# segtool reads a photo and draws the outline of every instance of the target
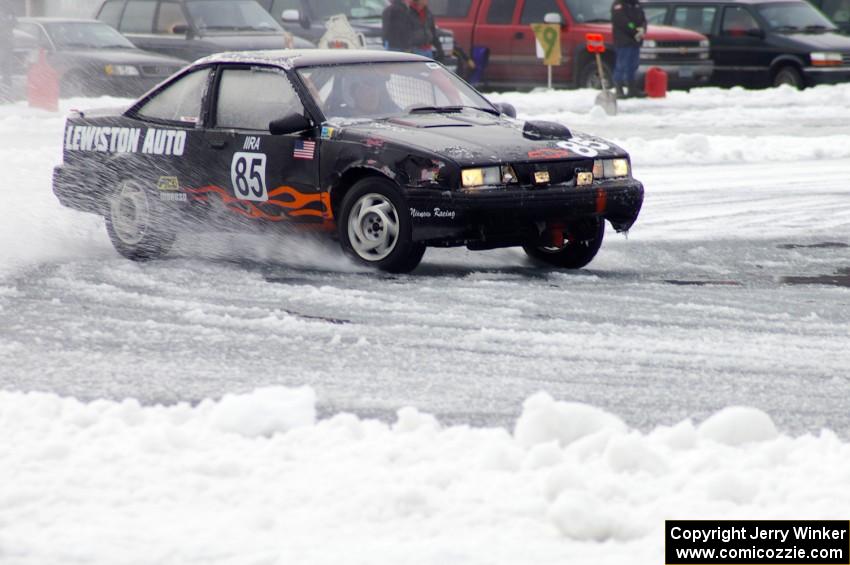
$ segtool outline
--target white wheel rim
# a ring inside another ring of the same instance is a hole
[[[348,234],[350,243],[356,254],[364,260],[372,262],[379,261],[387,257],[393,251],[397,244],[400,229],[398,212],[390,199],[380,194],[373,193],[362,196],[351,209],[348,216]]]
[[[149,222],[150,208],[146,192],[140,187],[129,183],[122,186],[117,195],[111,201],[111,222],[116,235],[124,243],[128,245],[136,245],[140,243],[146,234]]]

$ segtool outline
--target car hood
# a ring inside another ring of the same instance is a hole
[[[391,144],[405,148],[416,148],[425,153],[452,160],[460,165],[479,165],[577,159],[600,156],[626,156],[625,151],[607,141],[573,131],[572,137],[536,139],[524,132],[525,122],[505,117],[499,117],[474,110],[450,114],[417,114],[377,121],[331,124],[339,127],[342,140],[364,143],[368,146]]]
[[[801,45],[814,50],[835,51],[846,53],[850,52],[850,37],[836,33],[829,32],[825,33],[796,33],[782,34],[778,36],[783,38],[787,41],[792,42],[796,45],[801,46]]]
[[[224,51],[277,50],[287,48],[286,37],[283,32],[214,32],[201,34],[198,38],[207,44],[214,45]],[[294,48],[315,48],[314,44],[298,36],[294,36]]]
[[[92,48],[90,49],[72,49],[59,52],[62,56],[69,57],[107,64],[165,65],[178,67],[182,68],[186,63],[179,59],[167,56],[157,54],[138,49],[126,48],[96,49]]]
[[[706,36],[694,31],[682,28],[653,24],[647,26],[647,30],[645,38],[657,41],[678,41],[697,42],[706,39]],[[612,23],[588,23],[586,24],[581,24],[583,30],[600,33],[609,37],[612,32]]]

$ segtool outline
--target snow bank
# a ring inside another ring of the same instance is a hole
[[[141,406],[137,401],[84,403],[51,395],[0,392],[0,562],[18,565],[77,562],[100,564],[195,563],[533,563],[661,563],[664,518],[845,518],[850,507],[850,446],[829,432],[795,438],[778,435],[768,415],[750,408],[729,408],[696,425],[688,421],[644,434],[630,429],[617,417],[593,407],[558,401],[541,392],[526,401],[514,431],[442,426],[433,416],[405,407],[392,425],[344,414],[316,421],[314,393],[308,389],[270,388],[193,405]]]

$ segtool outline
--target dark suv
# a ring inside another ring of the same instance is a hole
[[[787,84],[800,88],[818,84],[850,81],[850,38],[839,34],[835,25],[809,3],[801,0],[644,0],[643,5],[650,23],[665,24],[692,29],[708,36],[711,42],[711,54],[715,64],[713,82],[723,85],[741,85],[756,87]]]
[[[107,0],[101,5],[96,18],[117,29],[140,48],[191,61],[218,52],[233,51],[315,47],[309,41],[287,34],[273,18],[254,0]]]

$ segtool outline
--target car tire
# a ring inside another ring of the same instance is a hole
[[[134,181],[126,181],[121,184],[110,199],[106,219],[107,232],[114,248],[122,255],[131,260],[140,261],[156,259],[166,255],[170,250],[176,238],[176,230],[164,205],[153,191]]]
[[[578,269],[582,268],[591,262],[598,252],[603,242],[605,229],[605,221],[601,218],[590,218],[578,222],[572,226],[565,235],[565,244],[561,247],[530,245],[523,246],[526,254],[536,262],[555,267],[567,269]]]
[[[595,60],[584,65],[579,75],[578,87],[597,90],[601,90],[601,85],[599,80],[598,69]],[[602,66],[606,84],[610,90],[613,86],[613,73],[611,67],[603,61]]]
[[[805,86],[805,82],[801,73],[796,67],[790,66],[784,66],[777,71],[774,77],[773,85],[776,87],[787,84],[797,89],[803,89]]]
[[[338,233],[342,249],[358,263],[393,273],[407,273],[416,268],[425,252],[425,245],[412,241],[412,224],[405,199],[397,185],[388,179],[369,177],[354,184],[343,199],[338,220]]]

